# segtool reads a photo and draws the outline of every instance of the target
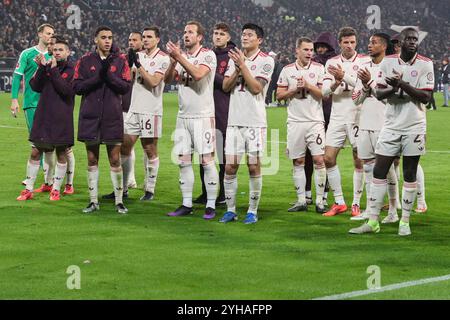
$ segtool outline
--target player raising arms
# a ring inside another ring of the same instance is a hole
[[[178,45],[169,41],[167,45],[168,52],[173,59],[169,68],[167,81],[176,78],[179,83],[178,95],[179,99],[179,110],[177,118],[174,150],[178,157],[180,172],[179,182],[183,200],[182,205],[172,212],[168,213],[169,216],[182,216],[191,214],[193,210],[192,197],[194,181],[194,174],[192,166],[192,156],[194,151],[199,153],[203,167],[207,196],[206,209],[203,218],[207,220],[213,219],[216,215],[215,208],[219,178],[214,158],[215,140],[215,117],[213,93],[216,68],[216,57],[213,51],[202,46],[205,33],[204,27],[198,21],[188,21],[185,27],[183,37],[186,53],[182,52]]]
[[[298,211],[307,211],[307,206],[305,194],[306,179],[305,172],[305,155],[308,148],[311,152],[314,164],[316,196],[316,212],[324,213],[323,195],[326,181],[326,171],[324,161],[324,141],[325,137],[324,118],[322,107],[322,94],[321,90],[324,71],[324,67],[320,64],[311,61],[314,51],[313,41],[307,37],[302,37],[297,40],[296,47],[296,62],[283,68],[278,81],[277,100],[289,100],[287,129],[287,144],[288,156],[293,162],[293,177],[298,199],[296,204],[287,211],[293,212]]]
[[[355,138],[358,134],[359,129],[358,124],[358,111],[356,106],[352,100],[352,91],[356,83],[357,73],[361,64],[370,60],[368,57],[358,54],[355,50],[357,43],[357,33],[352,27],[345,27],[340,29],[338,37],[339,45],[341,48],[341,54],[328,60],[325,67],[327,73],[324,78],[322,92],[324,96],[332,95],[332,108],[328,130],[326,136],[325,159],[329,184],[335,199],[335,203],[328,212],[324,213],[324,216],[333,216],[347,211],[341,184],[341,175],[336,160],[340,149],[344,147],[345,140],[348,139],[353,149],[353,156],[355,169],[353,176],[353,186],[354,194],[352,208],[352,217],[360,214],[359,204],[362,193],[364,181],[363,163],[357,156],[356,143]]]
[[[151,26],[144,29],[142,36],[143,40],[144,52],[139,52],[131,51],[130,60],[135,67],[132,73],[134,74],[132,91],[131,104],[125,120],[125,129],[124,142],[121,148],[121,156],[124,175],[124,193],[127,192],[127,184],[128,178],[131,171],[131,161],[128,160],[131,156],[132,149],[138,138],[140,138],[142,146],[147,157],[145,189],[145,193],[140,200],[152,200],[154,196],[156,182],[159,166],[159,161],[157,147],[158,140],[162,133],[163,94],[165,74],[169,66],[170,62],[169,56],[158,48],[160,40],[160,33],[159,28],[155,26]]]
[[[379,232],[380,228],[378,220],[387,186],[386,178],[395,157],[403,155],[403,171],[404,181],[402,193],[402,216],[400,221],[398,234],[402,236],[411,235],[409,223],[410,214],[415,200],[417,187],[416,176],[420,156],[425,153],[425,143],[426,125],[425,106],[431,99],[431,92],[434,87],[434,76],[432,60],[417,54],[419,33],[413,28],[406,28],[400,33],[401,53],[385,57],[380,67],[382,76],[377,85],[376,95],[379,100],[387,99],[387,106],[384,125],[380,133],[376,148],[376,160],[373,175],[373,183],[371,187],[371,209],[369,221],[360,227],[352,229],[348,232],[357,234]]]
[[[262,189],[261,160],[265,145],[267,126],[265,103],[265,97],[274,67],[274,60],[259,49],[265,36],[262,28],[255,24],[249,23],[242,26],[241,43],[243,51],[237,48],[230,50],[229,54],[230,58],[228,70],[226,71],[223,86],[224,91],[231,92],[226,144],[225,148],[226,162],[224,183],[227,211],[219,221],[225,223],[237,220],[236,203],[236,195],[238,187],[237,173],[242,156],[247,154],[247,164],[250,177],[249,182],[249,206],[244,223],[249,224],[258,222],[257,211]]]
[[[99,172],[98,167],[100,144],[106,144],[110,168],[111,179],[114,187],[116,209],[119,214],[126,214],[128,210],[123,204],[122,198],[123,194],[122,168],[120,161],[120,149],[124,134],[121,95],[126,94],[130,88],[130,70],[126,58],[113,43],[113,33],[109,27],[101,26],[95,31],[95,38],[96,50],[83,56],[76,65],[73,86],[76,94],[82,95],[79,117],[78,134],[78,140],[86,144],[88,163],[88,183],[90,198],[90,202],[83,212],[90,213],[99,210],[98,197],[98,190]]]
[[[384,122],[385,110],[385,103],[378,100],[375,96],[377,82],[381,77],[380,65],[385,56],[388,49],[391,50],[390,39],[389,35],[382,33],[376,33],[370,37],[368,47],[368,52],[372,60],[363,64],[358,72],[358,79],[352,97],[356,105],[361,107],[359,125],[360,131],[356,139],[358,156],[363,161],[367,194],[367,200],[366,211],[357,216],[353,216],[350,220],[363,220],[369,218],[370,206],[370,188],[372,183],[373,173],[373,169],[375,162],[375,148],[379,134]],[[389,170],[388,178],[389,212],[388,216],[383,221],[383,223],[392,223],[398,221],[396,197],[397,182],[394,165]]]
[[[58,161],[56,167],[53,186],[50,195],[50,200],[60,200],[60,188],[67,170],[66,153],[66,149],[74,144],[73,112],[74,104],[74,94],[71,83],[74,73],[74,69],[71,63],[67,62],[70,52],[67,42],[59,38],[55,43],[53,47],[53,54],[51,59],[48,64],[43,54],[37,56],[36,61],[40,64],[34,76],[30,81],[31,88],[36,92],[41,93],[38,105],[35,114],[34,123],[30,135],[30,141],[34,144],[27,168],[27,177],[26,188],[16,200],[28,200],[33,198],[33,188],[40,165],[40,158],[43,152],[52,152],[55,148]]]

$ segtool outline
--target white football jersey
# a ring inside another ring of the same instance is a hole
[[[353,93],[352,98],[356,105],[361,108],[359,122],[359,128],[363,130],[380,131],[384,123],[385,111],[386,107],[385,102],[379,101],[375,96],[376,86],[382,77],[382,73],[380,69],[380,64],[376,64],[371,61],[362,64],[361,68],[367,68],[371,75],[371,79],[368,84],[370,88],[367,90],[363,88],[362,80],[358,79]]]
[[[325,66],[325,71],[326,73],[324,77],[322,92],[326,92],[335,81],[334,77],[328,73],[328,67],[332,65],[336,67],[341,66],[345,73],[344,80],[338,88],[332,94],[332,108],[330,118],[330,120],[338,124],[351,124],[357,122],[357,117],[358,111],[352,99],[352,92],[356,84],[357,74],[361,64],[370,61],[370,57],[356,53],[355,52],[354,56],[347,60],[341,54],[328,60]]]
[[[142,76],[138,70],[136,70],[136,74],[133,85],[132,90],[131,103],[129,111],[133,113],[145,114],[162,115],[163,111],[163,100],[164,80],[161,81],[159,85],[151,89],[145,87]],[[162,74],[164,76],[170,63],[170,59],[169,56],[158,48],[148,56],[145,52],[138,52],[139,60],[143,68],[151,75],[158,73]]]
[[[214,117],[215,115],[213,92],[214,88],[214,81],[216,70],[217,62],[215,53],[211,50],[206,48],[201,47],[191,55],[184,53],[183,54],[189,62],[196,66],[204,65],[210,69],[209,73],[199,81],[195,81],[185,70],[179,62],[176,67],[177,76],[180,81],[178,89],[179,107],[178,117],[183,118],[197,118]]]
[[[303,122],[324,122],[324,118],[321,99],[318,100],[311,95],[308,90],[303,89],[298,91],[298,93],[290,100],[288,108],[288,121]],[[281,72],[278,81],[278,87],[290,90],[297,88],[297,80],[302,77],[310,84],[314,86],[320,87],[322,84],[324,73],[324,66],[316,62],[312,62],[305,68],[302,67],[296,62],[284,67]]]
[[[395,94],[387,98],[387,107],[385,117],[384,129],[390,131],[403,134],[426,134],[426,124],[425,107],[421,102],[414,100],[405,92],[399,89]],[[398,54],[385,57],[380,67],[382,73],[382,77],[378,83],[378,87],[383,88],[391,87],[386,84],[385,77],[394,77],[394,71],[402,74],[402,80],[410,84],[411,86],[421,90],[433,91],[434,87],[434,77],[433,64],[431,60],[423,56],[416,54],[410,62],[404,62]]]
[[[245,63],[253,77],[265,80],[265,84],[261,93],[254,95],[249,91],[242,77],[240,75],[237,85],[232,89],[230,99],[230,105],[228,119],[228,126],[267,127],[265,104],[265,98],[274,68],[274,59],[261,51],[259,50],[252,57],[246,58]],[[227,71],[225,73],[225,77],[229,77],[236,69],[233,60],[230,59]]]

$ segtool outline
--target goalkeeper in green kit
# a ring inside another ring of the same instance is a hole
[[[39,65],[35,62],[35,58],[41,54],[43,54],[46,60],[50,60],[50,56],[47,48],[54,33],[54,27],[49,24],[43,24],[37,28],[39,40],[38,44],[21,52],[20,56],[13,74],[12,87],[12,98],[10,110],[13,116],[16,117],[20,110],[18,98],[22,76],[24,79],[24,90],[23,109],[28,131],[30,133],[33,123],[35,111],[39,102],[40,94],[32,90],[29,82],[35,73]],[[49,168],[53,168],[54,157],[53,153],[45,154],[43,167],[45,184],[34,192],[51,191],[51,173]]]

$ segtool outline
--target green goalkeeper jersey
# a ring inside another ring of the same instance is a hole
[[[30,48],[26,49],[21,53],[15,69],[14,73],[20,76],[20,78],[24,77],[24,96],[23,109],[36,108],[39,100],[40,94],[32,90],[29,82],[37,70],[38,66],[34,60],[36,56],[42,53],[48,61],[49,57],[48,50],[42,52],[35,46]],[[20,83],[14,83],[18,77],[13,77],[12,92],[12,99],[17,99],[20,87]]]

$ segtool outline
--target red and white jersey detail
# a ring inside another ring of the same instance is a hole
[[[376,64],[372,62],[369,62],[362,64],[361,68],[367,68],[371,75],[371,79],[368,83],[370,89],[365,89],[360,79],[358,79],[355,88],[354,87],[352,98],[356,105],[361,107],[359,122],[359,128],[365,130],[379,131],[383,127],[386,106],[384,102],[378,100],[375,96],[376,86],[382,77],[382,73],[380,69],[380,64]]]
[[[324,122],[324,118],[321,99],[318,100],[311,95],[308,90],[303,89],[298,91],[298,93],[290,100],[288,108],[288,121],[301,122]],[[286,66],[282,69],[278,81],[278,87],[285,88],[288,90],[294,90],[297,86],[297,80],[302,77],[311,85],[320,87],[322,84],[324,73],[324,66],[315,62],[311,62],[307,67],[303,68],[296,62]]]
[[[426,124],[425,107],[421,102],[414,100],[405,92],[399,89],[395,94],[387,98],[387,107],[385,117],[384,129],[407,134],[425,134],[426,130]],[[434,88],[434,77],[433,64],[431,60],[417,54],[408,62],[404,62],[399,55],[393,55],[385,57],[380,67],[382,76],[378,84],[379,88],[388,88],[385,78],[394,76],[394,70],[402,75],[402,80],[408,83],[413,87],[422,90],[432,91]]]
[[[214,86],[214,80],[216,71],[217,61],[215,53],[211,50],[206,48],[201,47],[191,55],[184,53],[183,54],[186,59],[195,66],[203,65],[210,69],[209,73],[199,81],[194,80],[191,75],[189,75],[180,63],[177,64],[176,69],[180,81],[178,89],[179,107],[178,117],[183,118],[197,118],[214,117],[215,115],[213,94]]]
[[[357,115],[358,111],[352,99],[352,92],[356,84],[357,77],[357,73],[363,63],[370,61],[370,57],[356,53],[351,58],[347,60],[341,54],[328,60],[325,66],[325,73],[322,92],[327,92],[335,81],[334,77],[328,72],[328,67],[331,66],[338,67],[339,64],[345,73],[343,82],[341,84],[332,94],[332,100],[333,102],[330,120],[338,124],[351,124],[357,122]]]
[[[144,84],[143,79],[139,71],[134,68],[136,75],[134,81],[132,90],[131,103],[129,111],[134,113],[145,114],[162,115],[163,111],[163,100],[164,80],[161,81],[159,85],[149,90]],[[145,52],[138,52],[139,61],[144,69],[151,75],[158,73],[164,76],[170,64],[170,58],[158,48],[148,56]]]
[[[273,58],[263,53],[259,50],[252,57],[246,58],[245,63],[253,77],[257,79],[259,78],[264,80],[265,84],[261,93],[254,95],[249,91],[241,75],[237,84],[231,92],[229,113],[228,120],[228,126],[239,126],[262,127],[267,127],[265,104],[265,98],[274,68],[274,62]],[[229,77],[236,69],[233,60],[230,59],[227,71],[225,73],[225,77]]]

